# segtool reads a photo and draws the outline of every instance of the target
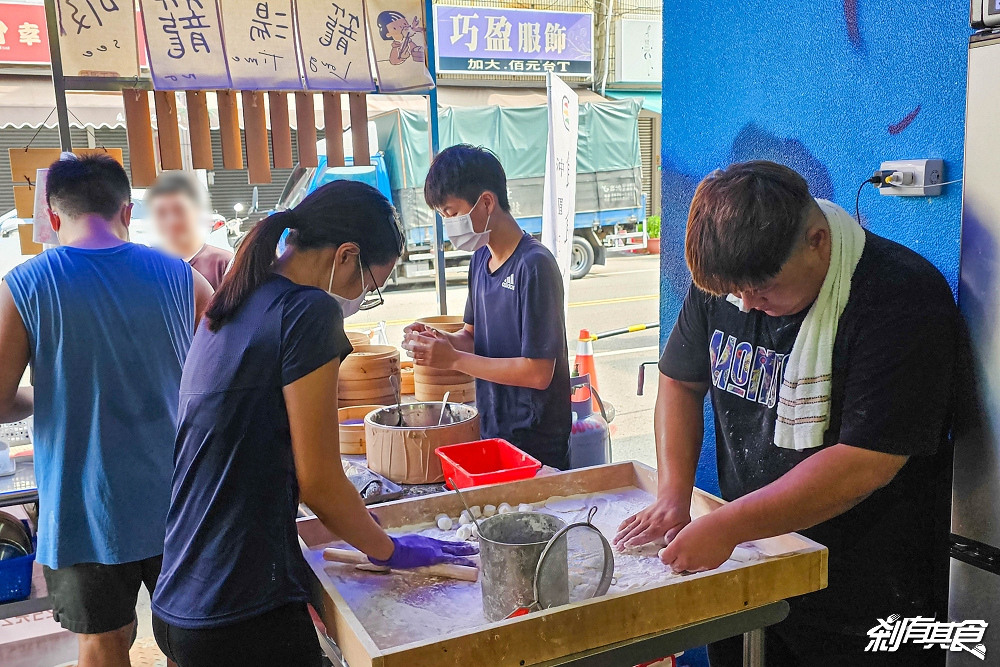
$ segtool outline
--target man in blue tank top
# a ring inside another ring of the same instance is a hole
[[[0,286],[0,423],[35,415],[34,452],[39,501],[37,560],[42,564],[56,620],[79,637],[79,667],[128,665],[138,589],[144,582],[151,594],[159,572],[169,498],[179,386],[183,364],[198,320],[213,292],[208,282],[184,262],[127,241],[131,210],[129,180],[123,168],[108,156],[98,156],[57,160],[49,169],[47,184],[49,219],[61,243],[10,271]],[[29,361],[33,371],[33,387],[18,387]]]

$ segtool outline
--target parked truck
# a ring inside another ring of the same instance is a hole
[[[636,100],[580,105],[575,233],[571,266],[572,278],[584,277],[595,263],[604,264],[606,248],[637,248],[645,246],[645,202],[642,194],[641,165],[637,119],[640,106]],[[327,167],[325,141],[318,142],[319,164],[314,168],[295,167],[276,206],[279,211],[293,206],[318,187],[334,180],[362,180],[383,192],[397,206],[406,238],[406,249],[398,270],[407,278],[433,277],[434,214],[423,200],[423,182],[429,167],[429,146],[426,115],[399,109],[373,118],[369,123],[371,165],[355,167],[350,156],[345,167]],[[486,147],[496,153],[507,172],[511,212],[525,232],[541,234],[547,123],[547,107],[517,108],[491,106],[470,108],[446,107],[439,109],[440,148],[463,143]],[[450,273],[462,271],[471,255],[445,244],[446,267]],[[349,152],[353,142],[345,135],[345,149]]]

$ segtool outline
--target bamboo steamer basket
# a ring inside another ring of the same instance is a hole
[[[352,454],[357,455],[366,453],[364,418],[370,413],[383,407],[379,405],[364,405],[360,406],[346,407],[338,409],[340,452],[344,454]],[[359,420],[358,424],[344,424],[345,421]]]
[[[368,468],[399,484],[423,484],[443,482],[444,477],[439,458],[435,455],[435,449],[440,446],[480,440],[480,418],[476,408],[451,401],[442,426],[437,426],[443,405],[439,402],[402,404],[403,426],[395,426],[398,421],[397,405],[391,405],[369,413],[365,418],[365,433]]]
[[[370,345],[371,342],[369,336],[365,332],[349,331],[345,332],[352,347],[356,348],[363,345]]]
[[[341,363],[338,386],[338,397],[339,407],[352,407],[362,405],[386,405],[395,402],[395,393],[392,386],[391,377],[400,378],[400,364],[399,351],[393,346],[360,345]]]
[[[463,316],[454,316],[445,315],[441,316],[432,316],[419,319],[416,321],[430,328],[449,333],[455,333],[463,329],[465,325]]]
[[[475,381],[471,376],[457,371],[436,369],[423,366],[414,366],[414,396],[419,401],[441,401],[446,392],[450,391],[454,394],[451,399],[460,402],[464,402],[474,400],[475,392]],[[455,333],[463,329],[465,325],[463,316],[446,316],[421,317],[418,322],[430,328],[449,333]],[[468,399],[460,398],[455,394],[470,395]]]
[[[401,361],[400,365],[401,393],[404,395],[414,395],[414,363],[411,361]]]

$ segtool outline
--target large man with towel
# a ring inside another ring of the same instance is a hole
[[[891,615],[946,618],[948,513],[950,478],[949,424],[960,318],[947,282],[929,262],[905,247],[866,231],[840,206],[810,197],[806,181],[791,169],[771,162],[748,162],[713,173],[700,184],[692,202],[687,226],[686,258],[694,280],[659,363],[660,381],[655,418],[659,476],[657,502],[623,523],[614,541],[620,549],[667,537],[660,559],[677,572],[717,568],[742,543],[795,530],[829,547],[829,587],[792,601],[789,618],[766,632],[768,667],[823,667],[827,665],[944,665],[944,651],[906,644],[894,653],[865,653],[869,631]],[[715,413],[718,475],[728,506],[691,522],[690,500],[703,434],[703,399],[708,391]],[[738,638],[710,646],[712,667],[742,665],[742,641]]]

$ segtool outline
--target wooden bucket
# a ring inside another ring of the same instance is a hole
[[[442,316],[432,316],[419,319],[416,321],[430,328],[449,333],[455,333],[463,329],[465,325],[463,316],[455,316],[446,315]]]

